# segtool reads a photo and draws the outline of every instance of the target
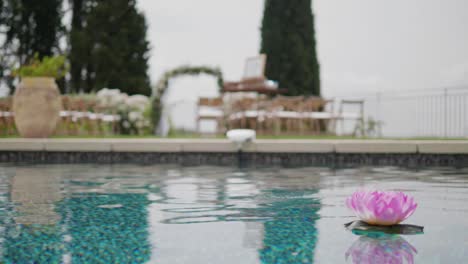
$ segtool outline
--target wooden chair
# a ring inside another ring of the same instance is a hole
[[[63,94],[61,98],[62,100],[62,109],[60,112],[60,122],[57,129],[56,133],[59,135],[69,135],[69,131],[72,124],[70,107],[72,99],[68,96],[64,95]]]
[[[102,131],[101,126],[101,114],[102,108],[99,106],[97,101],[93,99],[89,99],[85,101],[86,105],[86,113],[87,129],[88,135],[100,135]]]
[[[60,113],[61,118],[61,122],[57,131],[58,135],[78,135],[82,134],[87,135],[101,135],[118,133],[118,124],[120,121],[120,115],[115,114],[115,109],[109,109],[100,105],[94,98],[84,98],[77,96],[68,96],[64,95],[62,98],[63,109]]]
[[[198,102],[197,109],[197,115],[196,126],[197,132],[201,132],[200,129],[200,124],[202,120],[212,120],[216,121],[216,133],[222,133],[224,128],[224,119],[223,100],[221,97],[213,98],[201,97]]]
[[[120,132],[120,126],[119,124],[121,120],[121,116],[116,112],[116,109],[112,108],[113,109],[102,108],[100,111],[100,122],[103,127],[103,133],[106,134],[119,134]]]
[[[0,98],[0,133],[4,135],[12,135],[16,133],[15,125],[14,120],[14,114],[12,110],[12,100],[11,96],[6,98]]]
[[[257,129],[258,121],[260,114],[257,106],[259,101],[255,98],[244,97],[237,100],[233,102],[228,116],[229,122],[229,129],[236,128],[248,128],[256,130]]]
[[[334,113],[334,100],[327,100],[320,97],[313,96],[309,97],[302,102],[302,120],[304,124],[301,128],[301,135],[304,131],[303,130],[304,127],[310,128],[313,134],[320,134],[323,130],[326,134],[330,128],[330,124],[334,124],[336,117]]]
[[[67,111],[70,117],[70,122],[68,128],[68,135],[78,135],[82,134],[86,131],[86,127],[87,119],[86,121],[87,112],[87,108],[86,103],[83,98],[75,97],[70,97],[70,100]]]
[[[267,127],[266,131],[270,131],[277,135],[278,134],[286,133],[287,134],[293,134],[300,130],[301,117],[302,106],[301,102],[304,100],[304,96],[277,96],[271,103],[267,109],[266,118],[265,122]]]

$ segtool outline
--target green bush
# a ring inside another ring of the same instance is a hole
[[[13,72],[15,76],[24,77],[52,77],[56,79],[60,79],[66,75],[69,69],[68,65],[66,62],[66,58],[63,56],[44,57],[42,60],[39,59],[37,53],[29,64],[20,67]]]

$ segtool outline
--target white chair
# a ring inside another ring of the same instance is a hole
[[[212,120],[216,122],[216,133],[220,133],[223,132],[224,118],[223,101],[221,97],[211,98],[201,97],[198,102],[197,109],[197,115],[196,126],[197,132],[201,132],[200,129],[200,124],[202,120]]]
[[[254,57],[247,58],[245,63],[243,76],[240,81],[232,82],[224,82],[224,92],[254,92],[259,93],[261,90],[265,93],[271,92],[269,93],[275,92],[278,88],[278,83],[272,80],[268,80],[265,76],[265,72],[266,62],[267,57],[264,53]]]
[[[336,118],[337,121],[340,121],[341,127],[341,134],[344,135],[345,133],[345,121],[354,121],[355,123],[352,134],[355,135],[359,132],[363,135],[365,133],[362,131],[357,131],[364,128],[364,100],[360,99],[350,100],[339,100],[339,109]]]

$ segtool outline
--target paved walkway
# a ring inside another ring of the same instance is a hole
[[[0,151],[35,151],[58,152],[153,152],[157,153],[200,152],[237,152],[234,144],[224,139],[0,139]],[[372,140],[257,140],[245,146],[244,151],[262,153],[402,153],[409,154],[413,153],[436,154],[468,154],[468,140]]]

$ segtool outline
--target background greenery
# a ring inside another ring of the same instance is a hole
[[[8,85],[13,91],[14,87],[13,82],[14,77],[11,74],[11,69],[27,64],[37,53],[41,59],[45,56],[64,53],[59,46],[59,39],[64,36],[66,30],[61,21],[63,15],[62,4],[62,0],[41,0],[40,4],[34,0],[0,0],[0,29],[4,36],[0,41],[1,45],[0,54],[0,68],[2,81]],[[58,83],[63,87],[63,81]]]
[[[292,1],[278,0],[266,0],[264,10],[261,33],[262,37],[261,48],[261,52],[267,54],[266,76],[271,79],[279,82],[280,87],[288,89],[288,95],[320,95],[320,88],[319,65],[317,57],[314,24],[314,20],[311,8],[311,0],[296,0]]]
[[[148,68],[149,44],[146,38],[147,25],[144,15],[136,10],[136,0],[72,0],[72,19],[70,35],[70,49],[71,75],[70,90],[87,92],[96,91],[104,87],[117,88],[128,94],[140,94],[149,95],[151,91],[149,78],[147,72]]]
[[[0,0],[0,34],[5,33],[5,38],[0,40],[0,78],[13,89],[15,77],[10,70],[30,63],[36,53],[39,60],[48,61],[50,56],[63,55],[68,59],[70,66],[70,74],[57,81],[63,93],[92,93],[106,87],[117,88],[128,95],[137,94],[150,95],[151,91],[148,73],[148,59],[150,47],[147,37],[147,25],[144,15],[136,9],[136,0],[40,0]],[[267,54],[266,74],[268,78],[278,81],[281,87],[288,89],[290,95],[320,95],[319,63],[317,59],[313,16],[311,8],[311,0],[266,0],[261,33],[262,37],[261,52]],[[165,73],[156,85],[153,95],[151,116],[154,124],[158,124],[162,110],[162,97],[169,84],[169,80],[179,75],[196,75],[201,73],[210,74],[217,78],[220,89],[224,86],[221,70],[216,68],[182,66]],[[32,76],[48,72],[52,67],[39,68],[25,67],[17,74]]]
[[[136,8],[136,0],[9,0],[0,0],[0,32],[5,34],[5,39],[0,39],[0,76],[5,83],[14,88],[13,80],[10,69],[19,67],[29,62],[37,52],[41,60],[44,56],[59,55],[65,55],[70,59],[71,73],[66,79],[58,80],[59,85],[63,93],[72,92],[93,92],[105,87],[117,88],[129,94],[144,94],[149,95],[151,91],[149,78],[147,72],[148,68],[149,44],[146,38],[147,27],[145,17]],[[68,14],[72,18],[70,24],[64,24],[63,17]]]

